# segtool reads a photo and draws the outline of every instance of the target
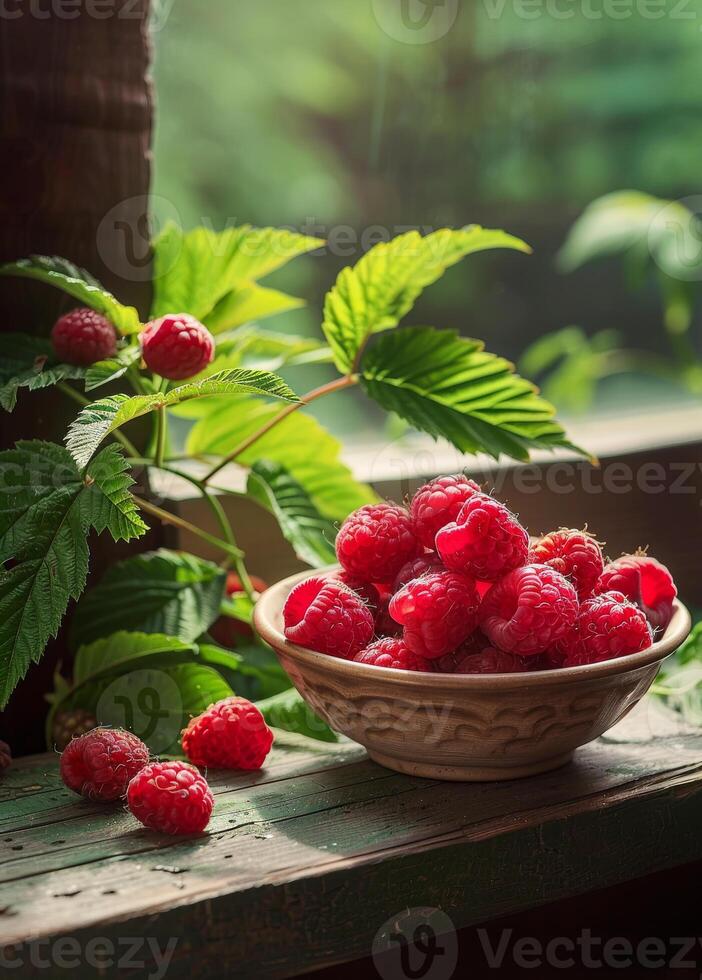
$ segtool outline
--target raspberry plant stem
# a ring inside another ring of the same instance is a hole
[[[160,407],[157,412],[156,435],[156,440],[155,463],[156,467],[162,467],[164,462],[167,430],[167,416],[165,407]]]
[[[302,397],[300,401],[289,405],[259,429],[244,440],[233,450],[219,461],[204,477],[202,481],[205,485],[228,464],[235,461],[239,456],[286,418],[301,408],[310,404],[320,398],[332,393],[352,386],[358,383],[358,375],[350,374],[328,383],[310,392]]]
[[[134,495],[133,499],[141,510],[157,518],[163,522],[189,532],[229,555],[236,561],[242,558],[243,554],[239,548],[224,541],[219,538],[204,531],[187,521],[155,505],[144,499]]]

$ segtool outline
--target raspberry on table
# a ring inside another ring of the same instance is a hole
[[[565,653],[564,666],[576,666],[614,659],[647,649],[652,643],[652,631],[644,612],[631,602],[620,592],[613,591],[597,595],[583,603],[574,626],[559,646]]]
[[[525,656],[542,653],[564,636],[574,624],[578,614],[579,604],[574,586],[562,575],[546,565],[530,564],[512,571],[493,586],[483,599],[480,611],[480,626],[492,645],[505,652]]]
[[[298,584],[290,593],[286,601],[283,612],[285,636],[289,641],[316,651],[348,660],[370,643],[375,628],[372,613],[357,595],[340,582],[320,577],[312,577]]]
[[[419,555],[422,549],[413,532],[409,514],[404,508],[391,504],[384,503],[362,507],[350,515],[341,526],[336,543],[337,558],[346,573],[355,578],[376,583],[392,583],[404,564]]]
[[[0,739],[0,774],[11,766],[12,760],[11,750],[8,744]]]
[[[63,363],[79,366],[88,366],[115,355],[117,348],[117,337],[114,327],[106,317],[89,308],[78,308],[60,317],[53,326],[51,333],[52,346],[57,357]]]
[[[404,627],[403,640],[410,650],[418,656],[428,659],[438,658],[453,650],[472,633],[477,625],[479,600],[472,578],[462,574],[445,570],[427,574],[410,582],[392,597],[389,608],[391,616]]]
[[[274,736],[259,709],[249,701],[241,697],[233,696],[211,705],[200,715],[192,719],[182,734],[183,751],[190,762],[201,767],[242,770],[256,770],[261,768],[273,744]]]
[[[671,574],[667,567],[647,554],[623,556],[607,565],[604,569],[595,587],[595,592],[599,594],[612,591],[620,592],[642,609],[652,627],[658,630],[664,630],[669,625],[673,612],[673,602],[677,594],[677,590]]]
[[[443,570],[444,567],[436,553],[432,552],[418,557],[406,563],[400,570],[395,579],[393,587],[393,591],[398,591],[409,582],[429,572]]]
[[[528,560],[532,563],[545,564],[559,572],[572,582],[580,600],[590,597],[604,568],[604,560],[600,546],[594,537],[586,531],[580,531],[573,529],[561,529],[543,536],[531,549]]]
[[[480,485],[462,474],[439,477],[423,486],[415,493],[410,505],[410,514],[414,531],[417,537],[426,548],[434,549],[437,532],[447,524],[455,521],[463,505],[475,492],[481,492]]]
[[[529,541],[527,532],[508,508],[493,498],[481,492],[474,492],[470,498],[462,507],[455,521],[444,526],[436,535],[436,547],[445,567],[462,572],[482,581],[494,581],[510,571],[523,565],[527,560]]]
[[[193,765],[178,760],[147,765],[136,774],[129,784],[127,792],[127,804],[133,815],[147,828],[170,835],[200,833],[208,825],[214,805],[214,800],[207,781]]]
[[[431,662],[418,656],[412,652],[400,638],[387,637],[376,641],[365,649],[354,656],[354,661],[359,663],[390,668],[424,672],[432,672],[434,668]]]
[[[171,380],[182,380],[193,377],[205,368],[214,358],[215,343],[212,335],[204,325],[188,314],[170,314],[147,324],[141,335],[142,354],[147,367],[152,371],[162,377]]]
[[[68,788],[90,800],[105,802],[117,800],[124,796],[130,781],[149,761],[149,751],[146,745],[135,735],[128,731],[101,727],[93,729],[86,734],[73,739],[62,752],[60,760],[60,772],[63,781]]]

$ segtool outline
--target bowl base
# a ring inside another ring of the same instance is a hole
[[[404,774],[438,780],[466,782],[482,782],[512,780],[551,771],[566,765],[573,757],[573,751],[521,765],[492,766],[446,766],[407,761],[375,751],[367,750],[371,759],[382,766]]]

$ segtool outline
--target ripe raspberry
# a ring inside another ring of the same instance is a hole
[[[92,801],[114,801],[124,796],[130,781],[149,762],[149,749],[137,736],[127,731],[107,728],[96,728],[84,735],[73,739],[62,752],[60,760],[60,770],[63,781],[68,788]]]
[[[127,792],[127,804],[133,815],[143,824],[150,829],[171,835],[199,833],[208,825],[214,804],[213,796],[206,780],[194,766],[179,760],[147,765],[130,781]]]
[[[492,645],[506,652],[526,656],[542,653],[564,636],[576,620],[578,612],[578,599],[573,585],[559,573],[547,566],[538,564],[524,566],[511,572],[493,586],[482,601],[480,613],[480,625]]]
[[[466,655],[459,658],[453,673],[458,674],[490,674],[523,673],[530,670],[527,659],[500,651],[488,645],[481,653]]]
[[[206,711],[191,720],[182,735],[182,747],[189,761],[198,766],[226,769],[249,770],[260,769],[271,748],[274,738],[273,733],[268,727],[259,709],[249,701],[241,697],[230,697],[208,707]]]
[[[493,581],[510,571],[523,565],[527,558],[529,542],[528,534],[515,517],[503,504],[484,494],[475,492],[462,507],[455,521],[448,524],[437,533],[436,544],[440,557],[447,568],[465,573],[482,581]]]
[[[380,607],[375,616],[374,623],[374,632],[376,636],[380,638],[393,637],[400,637],[402,634],[402,628],[391,616],[389,610],[389,606],[392,596],[389,596],[381,601]]]
[[[438,556],[433,552],[418,557],[406,563],[400,570],[394,581],[393,590],[398,591],[402,588],[409,582],[429,572],[443,570],[443,566]]]
[[[600,546],[593,536],[584,531],[579,531],[572,529],[562,529],[546,535],[533,546],[529,555],[530,563],[545,564],[564,575],[574,585],[581,600],[591,596],[604,567],[604,562]]]
[[[669,570],[655,559],[646,555],[628,555],[615,560],[606,566],[595,588],[597,594],[612,591],[619,591],[643,610],[653,628],[663,630],[668,626],[672,617],[674,600],[677,594],[677,590]]]
[[[651,629],[644,613],[621,593],[616,591],[601,594],[584,602],[573,628],[558,646],[565,652],[564,666],[574,666],[600,662],[636,653],[648,648],[652,642]]]
[[[214,339],[206,327],[193,317],[187,314],[171,314],[149,323],[141,334],[142,353],[148,368],[162,377],[171,380],[181,380],[193,377],[205,368],[214,358]]]
[[[336,573],[335,578],[359,596],[374,616],[378,611],[381,604],[381,600],[379,590],[374,584],[357,579],[342,570],[341,572]]]
[[[342,525],[337,537],[336,548],[338,560],[346,572],[355,578],[372,582],[391,583],[404,564],[421,553],[421,547],[412,530],[409,514],[405,509],[391,504],[377,504],[362,507],[350,515]]]
[[[371,612],[356,594],[339,582],[319,577],[312,577],[297,585],[289,594],[283,611],[286,638],[292,642],[305,647],[345,659],[349,659],[369,644],[373,634],[374,624]]]
[[[103,316],[89,308],[78,308],[59,318],[54,325],[51,332],[52,345],[57,358],[64,363],[80,366],[88,366],[99,361],[113,356],[117,349],[117,340],[114,326]]]
[[[9,745],[0,739],[0,774],[11,766],[12,760],[11,751]]]
[[[410,505],[410,514],[415,535],[426,547],[434,549],[436,533],[447,524],[455,521],[464,503],[471,498],[473,494],[480,491],[479,485],[462,474],[441,477],[426,484],[417,491]]]
[[[384,667],[424,672],[432,672],[434,668],[431,662],[415,655],[405,644],[401,639],[391,638],[384,638],[376,641],[358,654],[353,658],[355,662]]]
[[[407,584],[392,598],[389,608],[391,616],[404,626],[403,639],[408,648],[418,656],[431,659],[440,657],[454,649],[473,632],[477,624],[479,599],[472,579],[458,572],[441,571],[428,574]]]

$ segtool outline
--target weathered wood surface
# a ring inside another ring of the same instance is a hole
[[[496,784],[450,784],[400,776],[369,762],[361,748],[350,743],[331,746],[281,734],[265,771],[258,774],[209,773],[217,804],[209,832],[196,839],[165,838],[142,829],[122,808],[91,805],[73,797],[59,782],[56,756],[41,756],[19,762],[0,785],[0,946],[47,937],[75,937],[83,950],[91,938],[149,937],[164,949],[170,938],[178,940],[167,977],[284,976],[368,955],[375,932],[392,915],[412,906],[438,906],[446,911],[458,927],[702,858],[702,734],[688,730],[648,701],[607,736],[577,753],[575,761],[562,770],[535,778]],[[72,976],[95,976],[94,967],[83,965],[70,971]],[[24,976],[34,976],[32,964],[25,964]]]

